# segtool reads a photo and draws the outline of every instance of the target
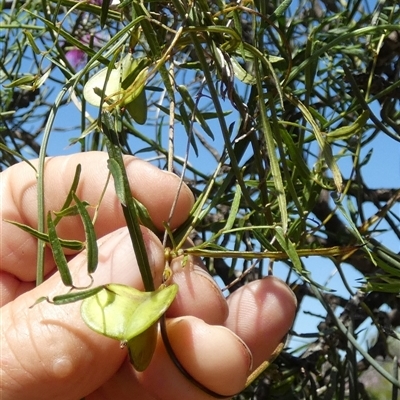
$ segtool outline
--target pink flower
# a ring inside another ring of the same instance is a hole
[[[86,54],[81,50],[77,48],[73,48],[65,53],[65,55],[68,61],[75,70],[84,66],[87,60]]]
[[[84,51],[77,48],[73,48],[65,53],[65,54],[68,61],[74,69],[78,69],[83,67],[87,61],[87,57]],[[95,48],[100,48],[104,44],[105,40],[102,33],[92,35],[88,34],[83,35],[80,40],[83,43],[88,46],[92,46]],[[98,0],[101,1],[103,0]]]

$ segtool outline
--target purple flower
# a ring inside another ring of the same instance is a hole
[[[65,55],[68,61],[74,69],[77,69],[82,67],[85,65],[87,58],[85,53],[81,50],[77,48],[73,48],[65,53]]]
[[[65,53],[66,57],[68,61],[74,69],[78,69],[83,67],[87,61],[87,57],[84,51],[77,48],[72,48]],[[83,35],[80,39],[81,42],[88,46],[95,48],[100,48],[105,42],[104,33],[92,34],[94,35],[87,34]]]

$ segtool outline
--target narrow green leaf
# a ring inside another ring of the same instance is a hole
[[[86,248],[87,252],[86,256],[87,260],[87,269],[89,274],[94,273],[97,267],[98,263],[98,253],[97,240],[95,231],[94,226],[91,219],[89,214],[85,206],[77,196],[73,192],[73,198],[76,203],[84,228],[85,235],[86,241]]]
[[[107,162],[108,166],[109,169],[113,177],[116,193],[119,200],[125,207],[127,203],[125,193],[124,185],[124,181],[122,171],[118,163],[115,159],[110,158]]]
[[[60,219],[64,217],[75,216],[79,214],[79,211],[77,206],[76,205],[72,205],[72,206],[63,209],[63,210],[56,212],[58,211],[53,211],[54,216],[55,215]],[[85,207],[89,205],[89,203],[85,201],[82,202],[82,203]]]
[[[38,304],[44,301],[49,301],[48,297],[43,296],[39,298],[30,306],[29,307],[30,309],[37,305]]]
[[[397,277],[400,277],[400,256],[394,253],[388,249],[376,240],[371,238],[366,247],[370,250],[368,252],[377,263],[380,268],[389,273]]]
[[[302,156],[302,154],[299,150],[298,146],[296,144],[293,140],[292,136],[288,133],[286,129],[280,129],[279,134],[281,135],[282,139],[286,146],[290,155],[290,159],[291,159],[302,177],[305,181],[309,180],[311,176],[311,172],[308,167]]]
[[[27,30],[24,30],[23,32],[27,39],[28,39],[29,43],[31,46],[34,53],[38,55],[42,53],[41,52],[37,45],[36,45],[35,41],[31,32]]]
[[[26,75],[22,77],[17,79],[9,84],[5,85],[2,86],[5,88],[12,88],[17,87],[23,85],[32,85],[37,78],[37,76],[35,75]]]
[[[282,15],[288,9],[292,2],[292,0],[284,0],[275,10],[271,15],[270,17],[271,21],[275,21],[274,20]]]
[[[219,116],[219,114],[214,112],[202,112],[202,115],[205,120],[218,118]],[[231,114],[232,112],[232,110],[227,110],[229,111],[225,111],[220,115],[224,116],[227,116]]]
[[[359,135],[363,130],[367,121],[368,121],[370,113],[369,110],[364,110],[354,123],[349,126],[341,127],[333,131],[326,134],[326,138],[329,143],[334,142],[338,140],[346,140],[350,138],[355,135]]]
[[[164,89],[161,87],[146,85],[145,88],[146,90],[156,92],[162,92],[160,93],[164,92]]]
[[[82,170],[82,165],[78,164],[75,169],[74,179],[72,181],[71,188],[70,188],[66,199],[61,209],[62,210],[70,205],[72,201],[73,195],[71,194],[75,193],[77,188],[78,188],[79,180],[81,176]]]
[[[163,106],[159,104],[154,104],[154,106],[158,108],[162,111],[167,115],[171,114],[169,108]],[[174,120],[179,121],[177,122],[182,122],[182,119],[180,115],[176,113],[174,113]]]
[[[1,150],[12,155],[17,159],[19,159],[25,162],[26,163],[37,173],[36,167],[26,158],[21,154],[18,152],[13,150],[7,146],[2,143],[0,143],[0,150]],[[4,113],[0,113],[0,116],[4,116],[5,117]]]
[[[8,220],[4,220],[4,221],[14,225],[35,237],[47,243],[49,243],[49,238],[47,234],[40,232],[39,231],[24,224],[13,221]],[[58,238],[63,248],[79,251],[85,248],[84,244],[80,241],[74,240],[66,240]]]
[[[281,105],[284,110],[284,105],[282,88],[280,82],[271,62],[269,57],[265,57],[263,53],[257,48],[245,42],[244,41],[243,45],[248,51],[252,53],[252,54],[255,59],[255,63],[256,65],[258,60],[260,62],[264,65],[266,73],[271,76],[272,81],[274,82],[275,88],[277,90],[281,104]],[[262,92],[260,92],[261,97]],[[262,79],[261,83],[264,80]]]
[[[107,19],[109,9],[110,3],[111,5],[111,0],[103,0],[102,3],[101,10],[101,14],[100,25],[102,29],[103,29]]]
[[[105,135],[105,140],[109,157],[117,163],[119,172],[121,170],[123,189],[123,197],[126,201],[126,205],[122,204],[122,208],[127,226],[135,253],[137,262],[144,285],[146,291],[153,291],[155,287],[146,249],[141,231],[137,214],[137,209],[133,200],[125,167],[119,143],[117,134],[113,129],[109,129],[106,124],[108,119],[112,119],[111,114],[104,112],[101,114],[102,120],[102,128]]]
[[[294,267],[299,275],[302,276],[304,271],[299,257],[295,247],[288,237],[285,234],[281,226],[276,226],[275,229],[276,234],[276,238],[278,242],[282,248],[286,253],[292,262]]]
[[[242,193],[240,185],[236,184],[236,188],[234,197],[226,224],[223,230],[226,231],[232,229],[240,207],[240,204]]]
[[[400,290],[400,284],[398,283],[393,283],[391,284],[387,283],[373,282],[368,282],[364,290],[368,292],[372,291],[381,292],[393,293],[398,294]]]
[[[394,277],[400,278],[400,268],[397,267],[389,264],[376,254],[372,253],[372,256],[376,262],[377,266],[386,272]]]
[[[359,163],[359,168],[360,168],[368,164],[373,154],[373,148],[371,148],[366,155]]]
[[[86,290],[75,292],[69,292],[71,293],[55,296],[50,302],[56,305],[62,305],[67,304],[86,299],[95,295],[99,292],[104,289],[104,286],[100,286],[98,287]]]
[[[274,141],[272,129],[268,119],[265,105],[262,94],[263,92],[262,83],[262,79],[257,61],[255,64],[255,68],[257,80],[257,88],[259,95],[259,99],[258,103],[260,108],[261,125],[266,144],[270,165],[272,175],[274,179],[274,184],[277,194],[277,199],[281,217],[281,222],[284,232],[286,232],[288,224],[288,218],[286,196],[278,159],[275,150],[276,147]]]
[[[197,158],[199,154],[198,149],[194,135],[190,133],[191,127],[190,119],[185,108],[184,104],[181,104],[179,108],[181,116],[181,120],[187,134],[190,139],[191,146],[192,146],[194,150]]]
[[[50,75],[50,74],[52,71],[52,69],[50,67],[46,72],[37,79],[34,85],[34,88],[40,88],[46,81]]]
[[[60,274],[62,282],[67,286],[73,286],[72,277],[69,270],[67,261],[63,251],[61,243],[57,235],[55,226],[51,216],[51,212],[49,210],[47,217],[47,224],[49,241],[55,262]]]
[[[297,99],[290,97],[289,99],[298,106],[308,123],[312,126],[314,134],[320,147],[326,163],[328,167],[332,173],[334,182],[338,193],[341,193],[343,188],[343,182],[340,170],[333,156],[331,147],[325,138],[310,112],[306,106],[302,102]]]
[[[364,245],[366,243],[365,242],[359,231],[355,225],[345,209],[341,203],[340,200],[339,195],[338,198],[333,198],[334,201],[336,206],[340,212],[350,225],[351,231],[355,237],[359,240],[359,243]],[[370,258],[374,265],[376,265],[376,264],[370,252],[368,252]]]
[[[249,85],[252,85],[256,84],[256,80],[254,76],[246,71],[239,63],[236,59],[236,58],[232,57],[231,60],[235,76],[242,82]]]
[[[73,181],[65,201],[59,212],[55,212],[56,217],[54,220],[55,227],[56,226],[63,216],[75,215],[77,214],[74,214],[76,208],[74,205],[73,208],[74,210],[69,211],[69,207],[72,201],[73,195],[72,195],[77,189],[82,169],[81,164],[78,164],[76,167],[74,176]]]
[[[132,198],[135,205],[138,217],[141,224],[142,225],[146,227],[157,234],[158,230],[155,226],[146,208],[141,202],[134,198]]]
[[[328,124],[328,120],[314,108],[310,106],[309,105],[308,109],[314,118],[316,118],[319,122],[321,126],[324,126]]]

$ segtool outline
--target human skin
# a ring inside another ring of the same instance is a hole
[[[179,372],[169,357],[160,336],[150,366],[143,372],[136,372],[129,362],[126,349],[121,349],[118,341],[99,335],[87,327],[80,317],[80,302],[59,306],[44,301],[30,308],[39,297],[46,296],[53,297],[68,291],[61,281],[52,257],[50,249],[46,248],[45,271],[46,281],[35,288],[37,240],[4,220],[12,220],[36,227],[37,223],[36,174],[28,164],[20,163],[1,173],[1,217],[0,276],[1,316],[0,342],[1,348],[0,389],[2,400],[78,400],[84,397],[88,400],[140,399],[145,400],[205,400],[213,398],[196,387]],[[205,272],[200,259],[192,258],[182,267],[181,259],[176,259],[171,266],[175,273],[171,279],[179,285],[178,295],[167,313],[168,336],[176,354],[185,368],[193,377],[211,390],[229,397],[243,389],[247,376],[264,361],[268,359],[286,334],[294,319],[296,304],[295,296],[284,283],[272,277],[252,282],[225,299],[211,277]],[[99,264],[93,276],[93,286],[109,283],[118,283],[144,289],[120,205],[111,182],[106,189],[95,225],[99,248]],[[107,181],[107,155],[99,151],[47,159],[45,173],[45,188],[46,210],[60,210],[69,190],[77,164],[82,164],[82,172],[77,193],[78,197],[96,206]],[[133,195],[147,208],[155,225],[161,230],[168,217],[179,183],[178,178],[136,158],[126,157],[125,162]],[[157,236],[146,228],[142,228],[143,235],[155,284],[160,286],[165,263],[163,248]],[[70,250],[67,255],[75,286],[87,286],[90,281],[86,269],[85,251],[74,255]],[[190,189],[183,185],[174,215],[170,223],[172,230],[184,222],[194,201]],[[56,228],[60,238],[84,240],[84,232],[79,216],[64,218]],[[89,207],[89,211],[93,216],[93,208]]]

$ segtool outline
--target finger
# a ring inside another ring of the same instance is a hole
[[[193,378],[214,392],[229,397],[243,389],[251,363],[251,356],[245,344],[229,330],[221,326],[208,325],[201,320],[194,317],[182,317],[169,320],[167,325],[168,337],[176,355],[181,363]],[[186,399],[195,400],[210,400],[214,398],[196,386],[182,374],[174,364],[167,352],[161,338],[158,342],[153,360],[144,372],[138,373],[126,364],[108,381],[88,398],[88,400],[113,400],[117,398],[121,400],[131,400],[132,398],[166,400]]]
[[[80,302],[59,306],[43,302],[31,308],[32,304],[41,296],[54,296],[68,292],[56,273],[41,285],[19,297],[2,308],[1,335],[0,339],[2,360],[1,366],[2,377],[0,390],[5,399],[21,400],[78,399],[90,393],[111,377],[119,368],[126,356],[126,349],[121,349],[118,341],[104,337],[89,329],[82,320],[80,313]],[[143,285],[138,269],[129,236],[126,229],[121,229],[99,240],[99,267],[94,275],[94,286],[112,282],[126,284],[142,289]],[[163,249],[158,239],[150,232],[143,228],[143,234],[156,286],[161,283],[164,260]],[[80,254],[70,262],[74,283],[81,286],[87,285],[90,281],[87,275],[85,255]]]
[[[175,354],[180,362],[189,374],[204,386],[214,392],[229,397],[243,389],[252,361],[250,352],[242,340],[225,327],[209,325],[203,321],[194,317],[182,317],[168,321],[168,337]],[[165,400],[185,399],[198,400],[208,400],[214,398],[197,387],[180,373],[167,353],[163,343],[159,341],[156,351],[154,360],[145,372],[137,374],[138,380],[155,398]]]
[[[260,280],[254,281],[234,292],[228,299],[230,313],[224,325],[230,329],[238,335],[248,346],[253,356],[253,369],[257,368],[261,363],[269,359],[274,351],[287,333],[293,323],[297,304],[296,298],[290,288],[280,280],[274,277],[270,277]]]
[[[200,258],[190,256],[186,258],[180,257],[174,259],[171,266],[173,272],[172,281],[178,284],[179,291],[174,301],[166,313],[169,318],[191,315],[203,320],[209,324],[218,325],[222,325],[226,319],[229,312],[227,302],[218,286],[208,273],[204,270],[204,266]]]
[[[34,281],[36,273],[33,260],[36,260],[37,242],[35,238],[3,220],[6,219],[23,223],[37,228],[37,209],[36,172],[25,163],[19,163],[1,174],[1,192],[2,204],[0,224],[2,233],[1,254],[1,267],[3,271],[14,275],[19,279],[25,281]],[[59,210],[64,202],[69,191],[77,165],[82,164],[82,172],[77,192],[79,199],[89,202],[88,212],[93,216],[95,208],[99,203],[103,189],[105,188],[109,171],[107,167],[107,154],[102,152],[78,153],[71,156],[47,159],[45,173],[45,196],[46,210]],[[163,229],[163,221],[167,221],[179,184],[179,178],[172,174],[164,172],[148,163],[133,157],[126,157],[125,162],[133,196],[139,200],[148,210],[153,222],[158,229]],[[107,187],[98,212],[98,216],[95,226],[97,237],[101,237],[125,224],[120,204],[116,196],[112,178]],[[171,228],[177,227],[186,219],[193,202],[193,196],[187,186],[183,185],[179,195],[175,212],[171,220]],[[84,240],[84,233],[80,217],[63,218],[57,229],[60,238]],[[47,251],[45,273],[49,273],[54,266],[49,248]],[[32,163],[37,166],[38,161]]]
[[[85,397],[85,400],[132,400],[133,398],[143,400],[159,400],[162,398],[155,398],[138,382],[135,372],[127,357],[118,371],[106,382],[92,393]],[[156,384],[158,384],[157,380]]]

